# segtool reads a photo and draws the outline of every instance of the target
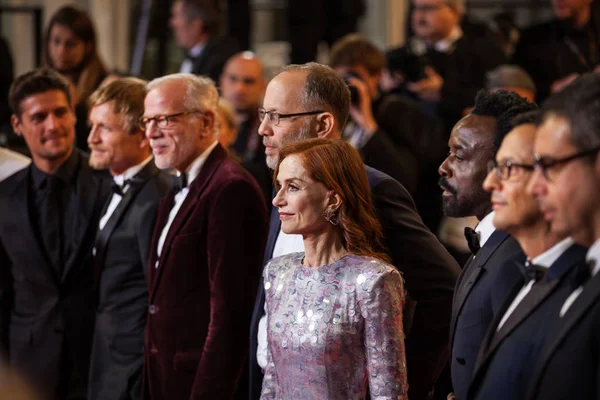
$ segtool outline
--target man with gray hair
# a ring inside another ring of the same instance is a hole
[[[210,79],[187,74],[174,74],[153,80],[148,84],[144,115],[139,121],[148,137],[158,168],[174,168],[178,174],[178,186],[169,192],[160,202],[149,258],[149,300],[145,346],[144,399],[213,399],[232,398],[248,354],[247,330],[252,312],[252,304],[261,271],[261,264],[267,232],[266,210],[258,185],[243,168],[228,158],[227,153],[217,142],[215,122],[218,104],[218,92]]]

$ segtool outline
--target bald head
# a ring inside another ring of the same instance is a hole
[[[228,60],[224,68],[220,81],[221,94],[224,99],[231,103],[237,112],[246,112],[253,111],[259,107],[265,88],[265,81],[263,75],[263,66],[260,60],[251,52],[243,52],[234,55]]]

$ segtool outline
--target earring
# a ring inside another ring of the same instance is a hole
[[[330,223],[335,226],[339,224],[339,214],[335,213],[335,210],[331,208],[327,208],[323,213],[324,218]]]

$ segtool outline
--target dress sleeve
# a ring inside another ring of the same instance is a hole
[[[404,301],[404,290],[401,276],[399,271],[382,266],[382,270],[370,277],[363,279],[365,283],[358,288],[362,295],[361,312],[365,322],[365,349],[367,364],[367,369],[371,399],[395,399],[406,400],[408,390],[402,312]]]
[[[265,350],[267,363],[264,372],[261,395],[260,399],[276,399],[277,397],[278,389],[276,371],[271,352],[271,348],[269,326],[267,321],[267,342]],[[268,322],[269,316],[269,308],[271,301],[271,288],[273,285],[273,280],[274,276],[270,273],[272,263],[271,262],[264,268],[263,277],[265,293],[265,303],[264,307],[265,315]]]

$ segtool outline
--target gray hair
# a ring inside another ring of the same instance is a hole
[[[146,88],[148,92],[164,84],[171,83],[181,83],[185,85],[186,89],[184,104],[186,111],[196,110],[203,111],[211,111],[215,117],[215,121],[213,129],[214,138],[218,137],[218,125],[216,121],[216,117],[218,110],[219,94],[213,81],[209,78],[188,73],[176,73],[153,79],[147,84]]]

